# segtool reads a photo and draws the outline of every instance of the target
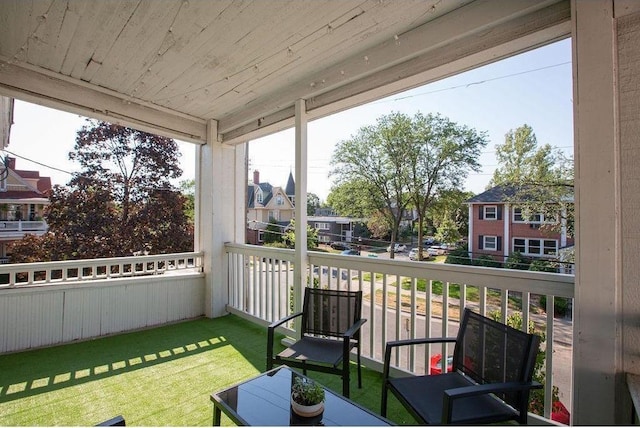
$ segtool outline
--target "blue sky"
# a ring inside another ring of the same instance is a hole
[[[548,143],[569,155],[573,155],[573,124],[571,50],[570,38],[544,47],[341,113],[309,123],[308,171],[308,191],[317,194],[323,201],[330,191],[329,164],[334,147],[340,141],[355,135],[360,127],[373,124],[378,117],[396,111],[412,115],[416,113],[439,113],[458,123],[487,133],[488,143],[480,160],[484,170],[479,173],[470,173],[465,189],[478,193],[484,190],[496,166],[495,146],[504,142],[504,134],[526,123],[532,127],[540,145]],[[38,169],[42,175],[51,176],[54,184],[66,184],[70,175],[44,166],[42,164],[67,171],[77,170],[77,166],[68,160],[68,153],[73,148],[76,132],[85,121],[82,117],[22,102],[16,101],[9,151],[40,163],[32,163],[19,158],[17,162],[18,169]],[[260,170],[261,181],[283,186],[294,166],[294,134],[292,129],[250,142],[248,176],[252,177],[254,169]],[[193,145],[181,142],[183,178],[193,178],[195,169]]]

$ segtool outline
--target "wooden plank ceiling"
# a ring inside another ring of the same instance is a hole
[[[186,141],[205,142],[207,121],[217,120],[220,140],[232,142],[291,125],[296,99],[306,99],[311,119],[425,83],[431,80],[569,35],[570,8],[567,0],[221,0],[1,0],[0,5],[0,94],[159,133]]]

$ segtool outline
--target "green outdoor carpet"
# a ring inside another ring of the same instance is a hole
[[[117,415],[123,415],[129,426],[210,426],[212,422],[212,393],[265,371],[267,329],[232,315],[221,318],[195,320],[157,328],[71,344],[0,356],[0,426],[91,426]],[[351,399],[377,413],[380,411],[381,374],[365,369],[363,373],[363,389],[357,389],[357,376],[352,377]],[[399,403],[390,397],[389,416],[396,423],[414,423]],[[335,391],[341,391],[341,379],[337,376],[309,372],[309,376]],[[231,421],[223,415],[222,425],[232,425]]]

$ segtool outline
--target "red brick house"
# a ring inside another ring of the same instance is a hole
[[[544,213],[534,213],[526,215],[523,208],[517,202],[518,188],[508,186],[496,186],[468,200],[469,212],[469,225],[468,246],[471,258],[475,258],[481,255],[489,255],[498,261],[504,261],[512,252],[519,252],[526,256],[536,258],[557,259],[560,250],[573,245],[574,241],[573,237],[568,236],[565,218],[545,218]]]

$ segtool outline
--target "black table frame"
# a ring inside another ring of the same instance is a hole
[[[392,425],[392,422],[323,386],[325,390],[326,400],[324,421],[322,414],[315,418],[299,418],[290,410],[289,421],[283,416],[285,404],[290,408],[289,398],[290,390],[283,386],[285,381],[293,376],[306,377],[294,370],[283,365],[225,389],[212,394],[210,398],[213,403],[213,426],[220,426],[222,411],[227,416],[237,425],[247,426],[253,422],[245,420],[246,412],[238,412],[231,402],[238,404],[240,391],[256,387],[269,386],[264,391],[263,396],[258,396],[258,404],[263,412],[272,411],[282,417],[276,421],[266,418],[264,422],[255,421],[255,415],[250,416],[255,425],[309,425]],[[340,411],[334,412],[328,410],[330,405]],[[274,404],[267,403],[270,399]],[[265,379],[270,376],[273,380]]]

